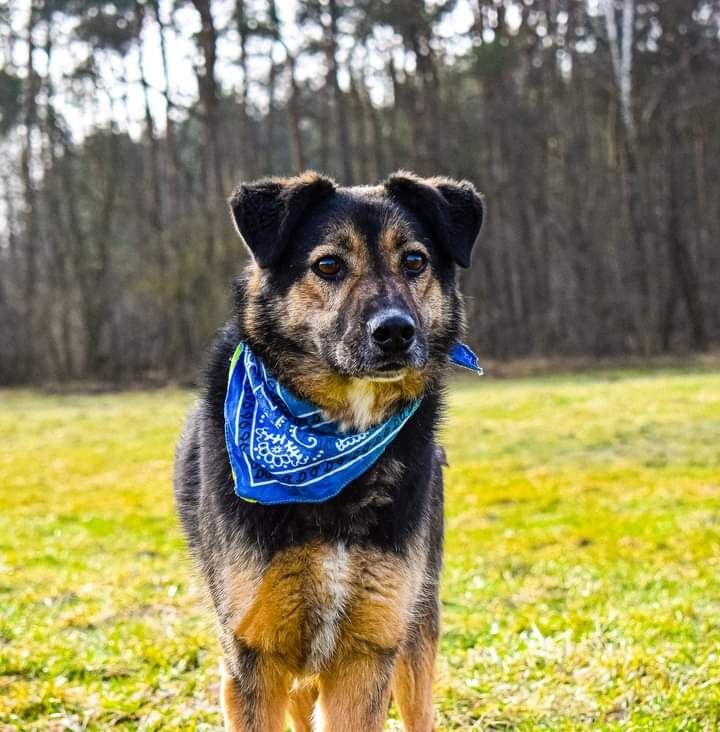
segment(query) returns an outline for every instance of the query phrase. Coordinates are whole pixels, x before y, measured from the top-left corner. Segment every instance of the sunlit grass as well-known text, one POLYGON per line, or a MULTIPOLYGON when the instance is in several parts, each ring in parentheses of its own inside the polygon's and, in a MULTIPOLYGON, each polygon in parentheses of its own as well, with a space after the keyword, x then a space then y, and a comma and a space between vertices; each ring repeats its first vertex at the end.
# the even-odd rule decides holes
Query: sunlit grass
MULTIPOLYGON (((439 729, 603 730, 714 730, 720 726, 720 374, 667 372, 653 374, 623 373, 499 381, 462 381, 454 385, 444 439, 448 451, 446 564, 443 590, 444 630, 436 689, 439 729)), ((94 396, 44 396, 28 392, 0 392, 0 729, 218 730, 216 695, 218 649, 212 621, 188 561, 174 515, 170 486, 173 445, 191 394, 175 391, 94 396)))

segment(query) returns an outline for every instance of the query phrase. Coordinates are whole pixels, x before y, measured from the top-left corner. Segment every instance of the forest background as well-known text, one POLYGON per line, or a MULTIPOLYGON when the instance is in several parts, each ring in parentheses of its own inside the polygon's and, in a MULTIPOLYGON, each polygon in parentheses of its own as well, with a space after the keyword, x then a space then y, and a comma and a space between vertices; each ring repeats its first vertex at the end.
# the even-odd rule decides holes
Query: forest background
POLYGON ((720 343, 720 3, 716 0, 449 0, 301 0, 281 3, 272 0, 11 0, 0 12, 0 384, 89 380, 124 382, 192 376, 203 347, 229 311, 229 284, 246 256, 228 217, 225 200, 238 181, 316 168, 347 184, 378 181, 397 168, 471 179, 487 196, 489 215, 481 246, 462 282, 468 305, 469 341, 485 357, 500 359, 543 357, 626 358, 707 351, 720 343))

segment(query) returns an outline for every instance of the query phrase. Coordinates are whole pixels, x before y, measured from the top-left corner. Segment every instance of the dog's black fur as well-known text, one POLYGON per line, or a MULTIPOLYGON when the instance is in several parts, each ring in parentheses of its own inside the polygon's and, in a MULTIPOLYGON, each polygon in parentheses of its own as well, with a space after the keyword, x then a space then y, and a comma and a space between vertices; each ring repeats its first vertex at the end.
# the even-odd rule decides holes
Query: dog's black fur
POLYGON ((424 180, 401 172, 378 187, 341 189, 328 179, 311 174, 299 178, 272 179, 241 187, 230 201, 237 227, 255 259, 236 287, 234 316, 219 334, 211 350, 202 396, 190 415, 177 451, 175 487, 178 510, 191 550, 206 581, 217 612, 224 651, 223 709, 228 730, 279 730, 287 703, 297 729, 309 729, 309 713, 319 692, 320 715, 329 729, 382 729, 391 684, 408 730, 432 728, 426 665, 432 665, 438 633, 438 584, 442 555, 442 452, 434 438, 442 411, 443 377, 449 348, 461 332, 462 311, 455 280, 455 265, 467 266, 484 216, 481 200, 471 185, 442 179, 424 180), (237 344, 244 340, 281 381, 352 427, 359 427, 343 400, 363 376, 386 366, 367 337, 365 323, 374 312, 389 307, 409 312, 417 324, 417 337, 401 364, 408 378, 377 386, 372 414, 377 421, 414 398, 422 397, 422 403, 372 469, 325 503, 272 506, 249 503, 236 497, 225 446, 223 409, 230 359, 237 344), (319 282, 309 268, 313 253, 340 225, 351 227, 352 251, 355 285, 319 282), (327 602, 303 593, 293 596, 294 583, 323 587, 314 552, 336 571, 348 569, 346 603, 336 616, 327 602), (263 585, 278 570, 287 587, 281 591, 298 616, 295 637, 274 635, 272 602, 264 599, 264 607, 249 606, 256 591, 272 597, 273 588, 263 585), (422 281, 395 269, 395 248, 418 243, 429 259, 422 281), (413 595, 396 601, 408 605, 390 641, 375 629, 361 627, 360 617, 390 626, 394 600, 388 577, 413 595), (313 633, 329 632, 322 617, 332 617, 338 643, 319 661, 312 659, 313 633), (365 684, 363 695, 376 701, 365 708, 339 680, 351 673, 358 657, 366 674, 357 673, 354 684, 365 684), (315 297, 327 298, 324 316, 303 315, 315 297), (373 565, 386 569, 372 598, 365 591, 373 579, 373 565), (292 681, 309 679, 307 698, 289 688, 292 681), (260 619, 248 630, 249 615, 260 619), (291 565, 294 576, 280 570, 291 565))

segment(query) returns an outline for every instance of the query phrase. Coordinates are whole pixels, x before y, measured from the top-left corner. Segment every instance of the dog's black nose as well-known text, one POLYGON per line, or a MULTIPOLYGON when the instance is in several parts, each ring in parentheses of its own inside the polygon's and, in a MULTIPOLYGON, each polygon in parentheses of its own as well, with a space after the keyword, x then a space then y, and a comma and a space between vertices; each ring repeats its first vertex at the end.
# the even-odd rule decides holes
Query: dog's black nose
POLYGON ((407 314, 396 311, 377 314, 367 322, 373 340, 381 349, 385 353, 402 353, 407 351, 414 341, 416 328, 413 319, 407 314))

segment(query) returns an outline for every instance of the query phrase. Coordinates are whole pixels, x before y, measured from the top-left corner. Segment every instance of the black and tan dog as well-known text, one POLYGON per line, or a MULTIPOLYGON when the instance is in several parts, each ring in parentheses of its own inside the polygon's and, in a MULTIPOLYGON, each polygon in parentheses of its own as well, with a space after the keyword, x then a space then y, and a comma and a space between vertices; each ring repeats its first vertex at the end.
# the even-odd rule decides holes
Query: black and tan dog
POLYGON ((227 730, 282 731, 288 712, 296 730, 367 732, 383 729, 392 693, 407 730, 420 732, 434 728, 431 691, 439 621, 438 589, 443 537, 442 451, 435 442, 448 354, 462 327, 462 307, 456 284, 456 264, 466 268, 483 219, 482 201, 471 184, 441 178, 423 179, 401 171, 377 187, 337 187, 333 181, 313 173, 287 179, 269 179, 239 187, 230 202, 237 229, 254 257, 236 286, 234 316, 216 340, 207 371, 205 392, 190 415, 177 451, 175 482, 177 505, 190 548, 207 583, 217 614, 223 650, 221 701, 227 730), (372 468, 344 488, 335 498, 316 504, 259 505, 237 498, 226 451, 223 409, 230 359, 239 341, 247 343, 281 383, 347 429, 364 430, 421 396, 420 405, 372 468))

